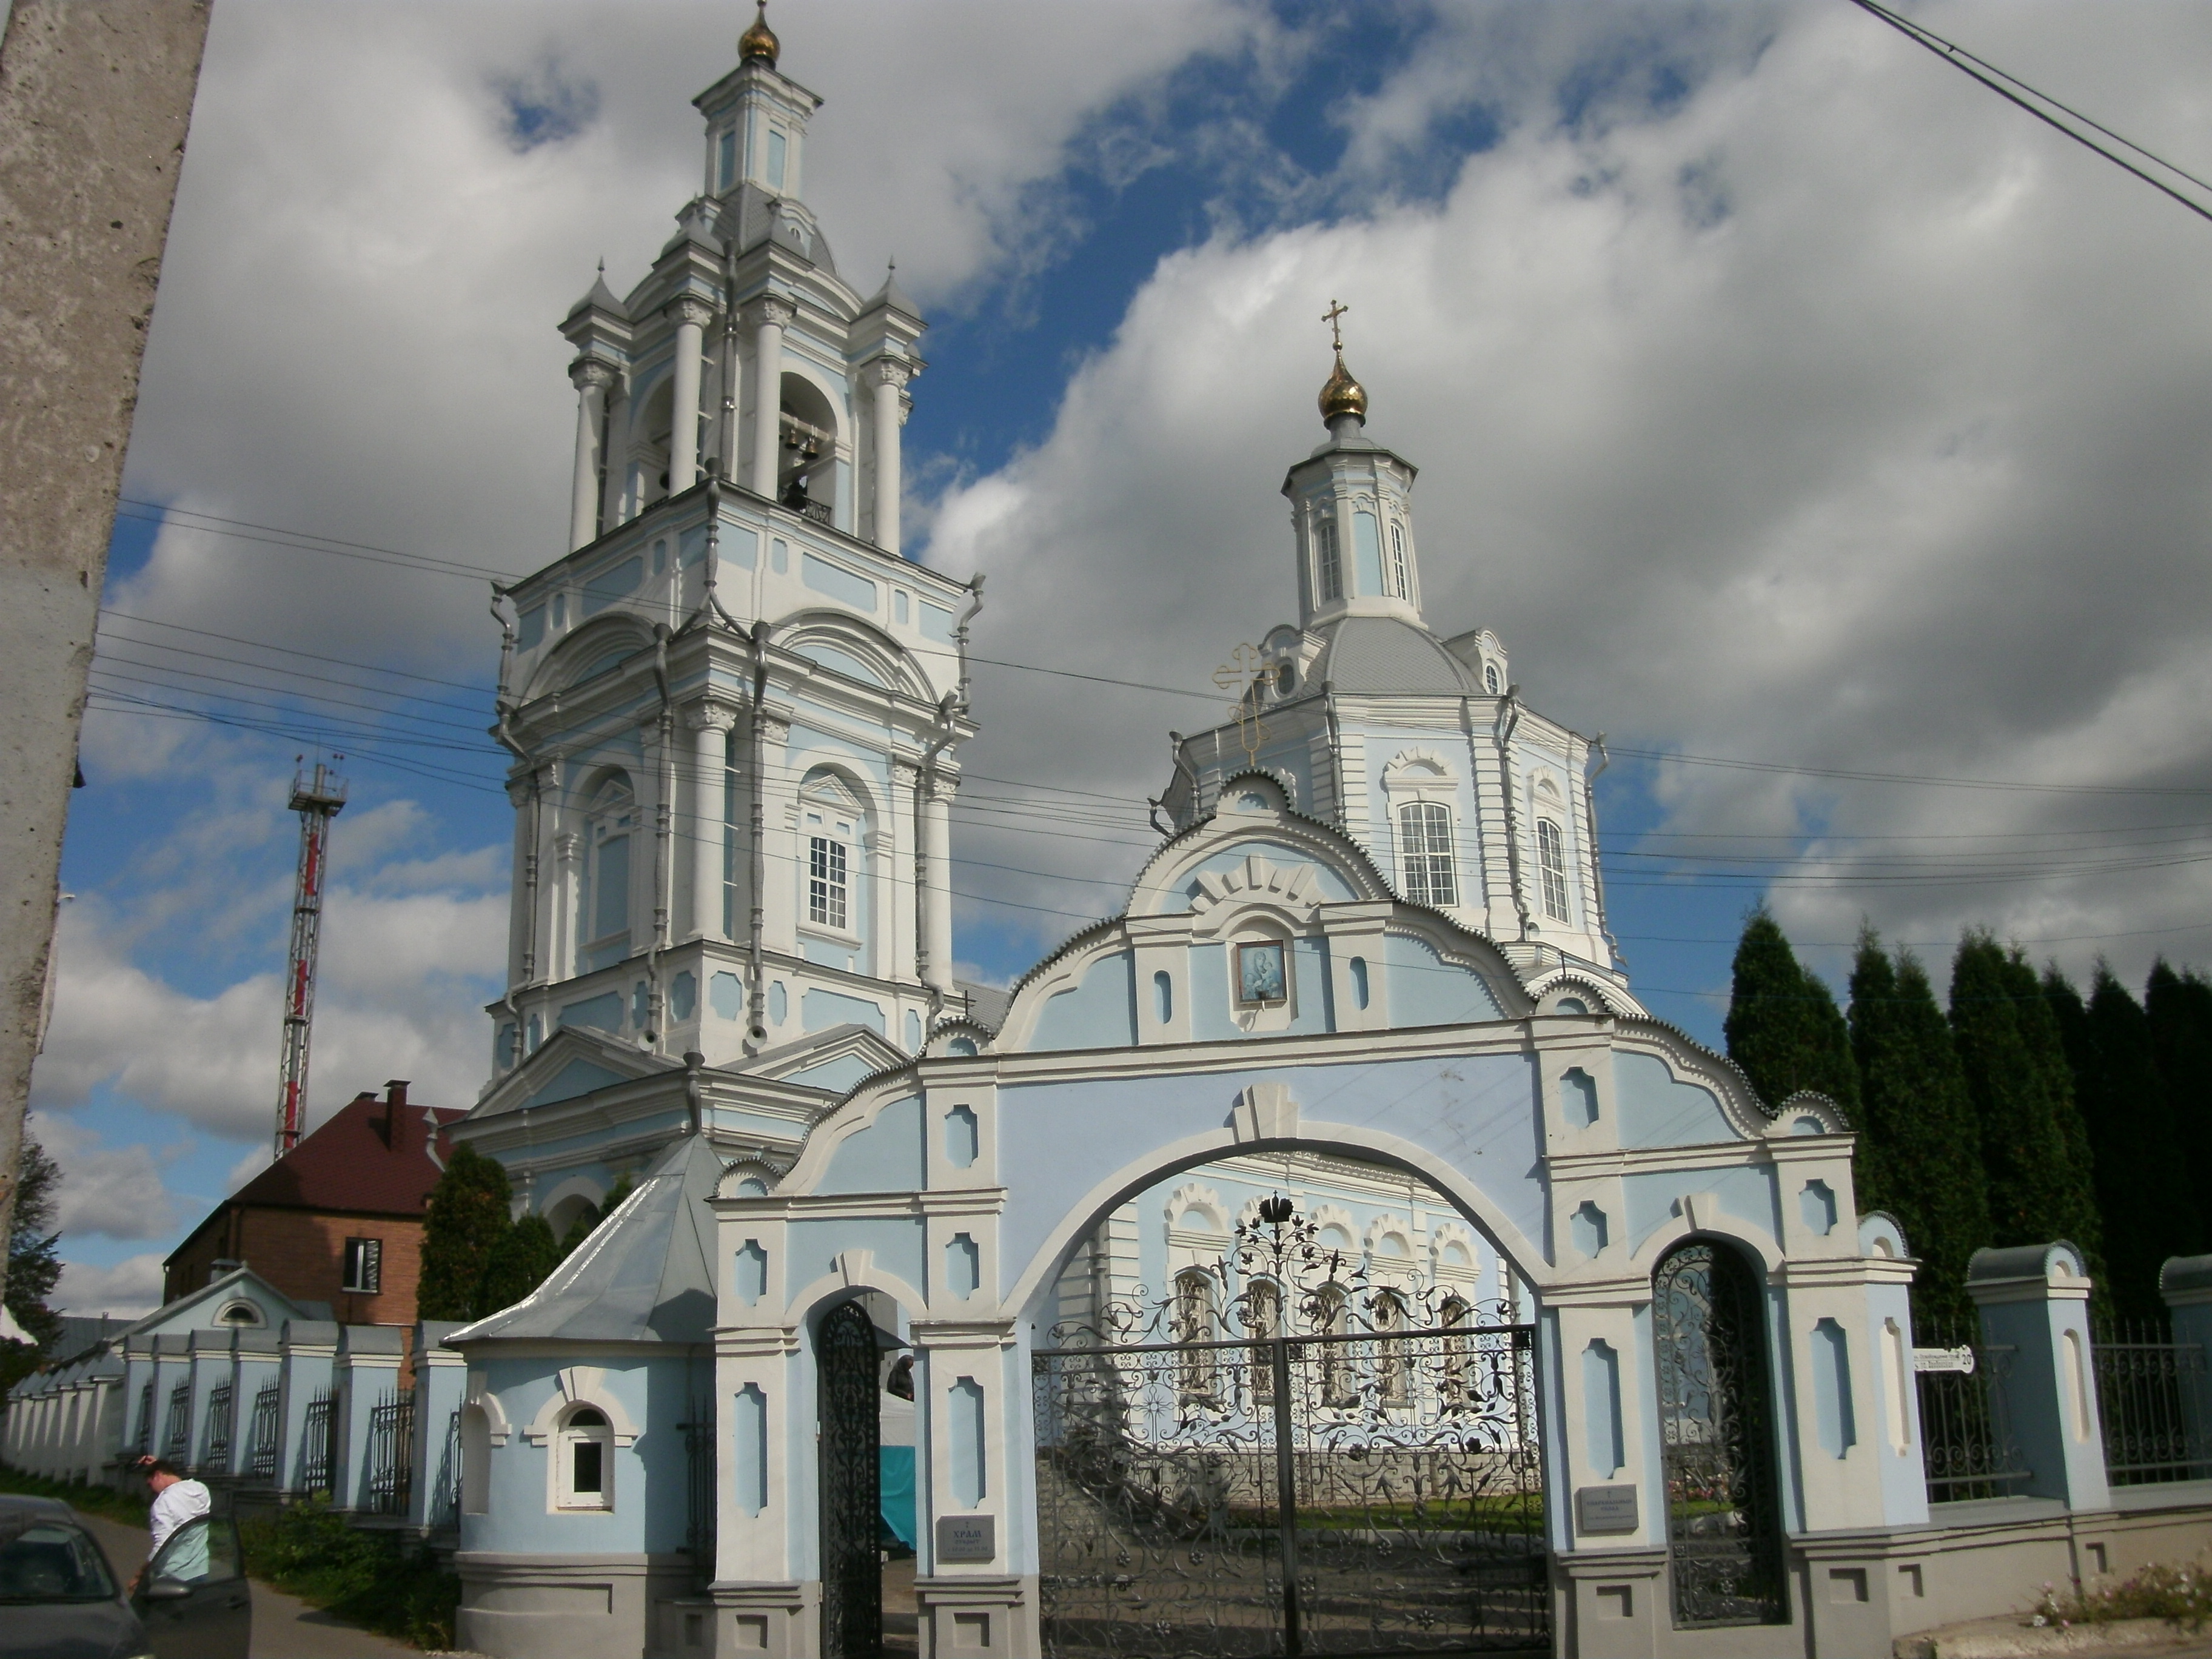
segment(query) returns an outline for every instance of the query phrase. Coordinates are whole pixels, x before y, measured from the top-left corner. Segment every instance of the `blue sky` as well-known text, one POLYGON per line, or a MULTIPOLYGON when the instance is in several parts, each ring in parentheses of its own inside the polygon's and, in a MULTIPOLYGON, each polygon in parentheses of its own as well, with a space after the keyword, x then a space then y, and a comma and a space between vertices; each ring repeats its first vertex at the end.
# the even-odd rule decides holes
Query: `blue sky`
MULTIPOLYGON (((810 141, 807 191, 848 278, 869 289, 890 257, 933 319, 906 442, 921 558, 990 577, 981 654, 1194 690, 1226 653, 1292 611, 1280 470, 1310 446, 1329 299, 1348 301, 1347 353, 1373 398, 1372 431, 1413 459, 1431 623, 1498 632, 1529 702, 1622 750, 1599 786, 1612 921, 1638 990, 1658 1013, 1717 1042, 1730 945, 1762 895, 1832 975, 1863 917, 1940 963, 1962 926, 1986 922, 2081 974, 2100 951, 2136 978, 2156 953, 2212 959, 2201 834, 2209 731, 2201 435, 2212 412, 2201 225, 1841 6, 823 4, 776 12, 787 71, 828 96, 810 141)), ((384 748, 349 738, 310 1115, 397 1076, 441 1105, 474 1098, 502 946, 508 813, 482 720, 497 648, 482 577, 346 556, 335 542, 520 573, 559 552, 572 402, 556 323, 604 256, 617 289, 641 275, 696 174, 692 94, 720 70, 742 20, 727 6, 293 5, 232 0, 217 11, 150 347, 125 495, 161 506, 118 525, 99 684, 69 836, 55 1022, 34 1087, 39 1127, 64 1164, 66 1297, 82 1307, 144 1305, 160 1255, 266 1153, 295 823, 283 807, 295 758, 342 721, 382 727, 384 748)), ((1170 729, 1209 723, 1204 702, 984 666, 957 855, 962 960, 1004 979, 1114 899, 1144 848, 1170 729)), ((2186 161, 2212 160, 2212 107, 2196 80, 2212 16, 2021 4, 1929 7, 1930 21, 2186 161)))

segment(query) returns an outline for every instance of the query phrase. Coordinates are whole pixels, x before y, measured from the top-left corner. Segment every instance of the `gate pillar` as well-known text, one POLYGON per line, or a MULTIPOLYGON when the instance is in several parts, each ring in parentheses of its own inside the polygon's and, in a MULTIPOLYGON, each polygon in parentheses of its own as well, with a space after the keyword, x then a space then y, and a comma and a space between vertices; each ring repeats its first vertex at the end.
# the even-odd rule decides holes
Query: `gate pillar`
POLYGON ((1033 1659, 1039 1652, 1032 1417, 1026 1370, 1012 1318, 969 1320, 917 1318, 909 1324, 917 1352, 917 1600, 922 1655, 974 1654, 980 1659, 1033 1659))
POLYGON ((2011 1425, 2031 1475, 2026 1490, 2033 1496, 2059 1498, 2073 1510, 2101 1510, 2111 1504, 2087 1314, 2091 1282, 2073 1245, 2060 1243, 1977 1250, 1969 1261, 1967 1291, 1978 1309, 1985 1342, 2016 1350, 2004 1387, 2011 1425))
MULTIPOLYGON (((819 1634, 819 1583, 805 1540, 817 1523, 810 1462, 814 1443, 813 1381, 805 1352, 805 1331, 798 1325, 763 1324, 725 1330, 717 1336, 715 1407, 717 1456, 715 1565, 709 1594, 716 1607, 715 1654, 721 1659, 795 1659, 817 1651, 819 1634)), ((766 1298, 771 1259, 780 1276, 782 1239, 781 1223, 752 1228, 746 1249, 758 1251, 759 1287, 754 1304, 766 1298)), ((741 1255, 737 1273, 744 1279, 754 1258, 741 1255)))

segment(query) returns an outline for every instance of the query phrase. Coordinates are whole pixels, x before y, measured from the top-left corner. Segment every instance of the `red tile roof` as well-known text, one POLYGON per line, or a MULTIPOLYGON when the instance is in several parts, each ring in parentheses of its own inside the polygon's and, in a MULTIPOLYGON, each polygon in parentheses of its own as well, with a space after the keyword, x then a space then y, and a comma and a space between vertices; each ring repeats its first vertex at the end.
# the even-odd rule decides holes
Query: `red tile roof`
POLYGON ((241 1188, 218 1211, 229 1206, 421 1216, 450 1150, 444 1139, 443 1127, 465 1115, 460 1111, 408 1103, 404 1081, 394 1081, 382 1097, 366 1091, 300 1141, 294 1150, 241 1188))

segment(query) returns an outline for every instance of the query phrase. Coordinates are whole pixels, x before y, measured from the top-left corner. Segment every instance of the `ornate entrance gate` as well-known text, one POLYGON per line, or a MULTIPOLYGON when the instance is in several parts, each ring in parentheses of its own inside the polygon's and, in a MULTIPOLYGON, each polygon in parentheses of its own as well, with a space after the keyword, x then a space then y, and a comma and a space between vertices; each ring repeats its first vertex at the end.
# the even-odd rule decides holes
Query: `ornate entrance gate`
POLYGON ((1788 1617, 1762 1291, 1741 1256, 1728 1247, 1694 1238, 1668 1255, 1654 1275, 1653 1318, 1675 1626, 1680 1628, 1783 1622, 1788 1617))
POLYGON ((822 1591, 822 1654, 824 1659, 872 1659, 882 1652, 881 1564, 878 1543, 879 1481, 878 1349, 874 1325, 863 1304, 848 1301, 824 1316, 817 1337, 820 1543, 822 1591))
POLYGON ((1444 1652, 1548 1647, 1550 1606, 1529 1328, 1416 1281, 1370 1283, 1311 1244, 1311 1229, 1274 1199, 1218 1268, 1187 1269, 1163 1304, 1111 1310, 1103 1329, 1056 1330, 1057 1346, 1034 1353, 1042 1640, 1054 1659, 1444 1652))

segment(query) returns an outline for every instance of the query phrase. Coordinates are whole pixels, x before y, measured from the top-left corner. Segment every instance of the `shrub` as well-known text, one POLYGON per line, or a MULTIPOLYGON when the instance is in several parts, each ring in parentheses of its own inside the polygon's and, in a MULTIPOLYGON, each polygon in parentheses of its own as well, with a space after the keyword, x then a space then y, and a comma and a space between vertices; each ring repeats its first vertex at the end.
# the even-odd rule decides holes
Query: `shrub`
POLYGON ((2186 1565, 2154 1564, 2145 1567, 2118 1584, 2086 1592, 2077 1583, 2063 1594, 2047 1583, 2035 1609, 2034 1623, 2038 1626, 2108 1622, 2119 1620, 2162 1619, 2196 1633, 2212 1620, 2212 1576, 2201 1563, 2186 1565))
POLYGON ((318 1499, 240 1522, 248 1571, 255 1577, 356 1625, 434 1650, 452 1648, 460 1589, 459 1578, 443 1568, 430 1552, 411 1545, 395 1533, 357 1529, 318 1499))

